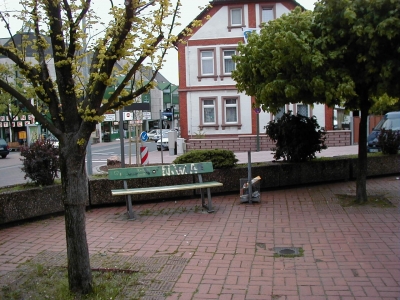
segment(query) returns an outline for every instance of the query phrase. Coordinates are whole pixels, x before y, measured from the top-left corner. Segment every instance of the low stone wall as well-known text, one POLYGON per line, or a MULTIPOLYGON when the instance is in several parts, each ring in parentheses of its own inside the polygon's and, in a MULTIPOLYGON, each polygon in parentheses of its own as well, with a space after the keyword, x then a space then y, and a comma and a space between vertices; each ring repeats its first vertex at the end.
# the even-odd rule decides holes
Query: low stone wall
MULTIPOLYGON (((186 143, 186 150, 205 149, 226 149, 234 152, 257 151, 257 135, 239 135, 239 137, 211 139, 188 139, 186 143)), ((326 145, 330 147, 347 146, 351 145, 351 130, 335 130, 333 131, 327 131, 326 136, 326 145)), ((268 151, 276 145, 265 133, 259 135, 259 151, 268 151)))
MULTIPOLYGON (((264 190, 272 188, 337 181, 354 180, 357 168, 357 158, 336 157, 325 159, 317 159, 309 162, 301 163, 270 162, 266 163, 253 163, 252 168, 252 177, 261 176, 260 188, 264 190)), ((0 224, 4 224, 60 212, 64 210, 61 198, 61 185, 56 185, 40 188, 34 188, 21 191, 0 193, 0 224)), ((212 173, 203 175, 203 181, 218 181, 223 183, 222 187, 212 188, 212 194, 227 193, 237 193, 239 198, 240 178, 248 178, 248 170, 247 166, 225 169, 217 169, 212 173)), ((125 196, 111 197, 111 189, 120 189, 123 185, 123 181, 112 181, 104 179, 90 179, 89 184, 89 199, 88 206, 99 206, 113 204, 125 204, 125 196)), ((368 157, 367 177, 396 174, 400 174, 400 155, 379 155, 368 157)), ((184 175, 178 176, 128 180, 129 188, 180 184, 193 182, 197 180, 197 175, 184 175)), ((133 203, 143 201, 162 201, 178 197, 199 197, 199 191, 188 191, 148 194, 131 196, 133 203)))

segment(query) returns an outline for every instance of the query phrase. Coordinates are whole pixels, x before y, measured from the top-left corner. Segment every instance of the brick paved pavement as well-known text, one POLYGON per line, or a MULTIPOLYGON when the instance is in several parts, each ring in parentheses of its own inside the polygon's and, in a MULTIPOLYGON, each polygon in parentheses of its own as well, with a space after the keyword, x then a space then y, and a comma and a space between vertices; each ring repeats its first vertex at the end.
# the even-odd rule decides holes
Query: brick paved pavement
MULTIPOLYGON (((399 212, 400 192, 400 182, 395 175, 367 180, 369 195, 385 195, 396 204, 396 208, 360 207, 342 208, 338 203, 336 194, 355 194, 355 182, 342 182, 262 192, 260 203, 240 204, 238 195, 214 196, 215 213, 208 214, 199 210, 200 199, 191 199, 135 205, 134 209, 141 214, 137 221, 126 221, 125 206, 93 209, 87 212, 87 236, 92 257, 101 254, 111 256, 120 255, 128 259, 147 259, 166 258, 164 263, 173 262, 165 267, 166 286, 173 291, 169 296, 161 293, 145 299, 202 299, 280 299, 372 299, 400 299, 400 216, 399 212), (301 247, 304 251, 304 257, 274 257, 274 247, 301 247)), ((49 253, 65 253, 64 220, 62 216, 0 229, 0 284, 20 263, 44 254, 51 259, 49 253)), ((96 263, 93 257, 92 266, 96 263)))

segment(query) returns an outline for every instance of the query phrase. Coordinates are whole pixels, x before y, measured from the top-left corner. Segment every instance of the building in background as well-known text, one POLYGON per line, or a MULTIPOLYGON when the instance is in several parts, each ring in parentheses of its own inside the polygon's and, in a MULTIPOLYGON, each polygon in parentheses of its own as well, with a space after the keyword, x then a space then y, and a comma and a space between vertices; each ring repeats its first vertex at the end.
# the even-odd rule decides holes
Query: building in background
POLYGON ((265 132, 265 126, 273 119, 290 110, 295 114, 299 113, 305 116, 316 116, 320 126, 328 130, 334 129, 334 110, 323 105, 310 106, 299 103, 284 106, 276 116, 266 112, 257 112, 252 108, 253 98, 243 93, 239 93, 231 76, 231 72, 235 69, 235 64, 231 57, 237 53, 237 46, 239 42, 245 42, 245 32, 251 30, 260 30, 261 24, 277 18, 301 5, 295 1, 241 0, 215 0, 210 2, 212 7, 205 8, 195 19, 201 20, 203 25, 193 29, 193 35, 187 36, 183 31, 180 35, 181 42, 177 43, 179 72, 179 98, 181 137, 190 138, 199 135, 211 138, 231 137, 241 135, 256 135, 258 122, 259 132, 265 132))
MULTIPOLYGON (((135 115, 135 119, 139 119, 142 121, 141 130, 150 130, 154 128, 165 127, 172 126, 172 121, 169 121, 162 116, 162 112, 169 108, 174 107, 174 127, 179 127, 179 110, 178 87, 167 80, 162 74, 158 73, 155 78, 157 86, 148 93, 141 95, 135 102, 149 104, 148 109, 136 112, 132 111, 135 115)), ((48 135, 47 130, 37 123, 32 115, 27 111, 23 111, 17 116, 12 114, 8 111, 4 111, 0 113, 0 138, 4 138, 8 142, 21 144, 27 141, 26 133, 32 132, 36 132, 32 139, 48 135)), ((14 41, 19 49, 24 49, 27 61, 36 62, 35 58, 36 50, 32 46, 35 35, 30 30, 28 26, 19 33, 14 35, 13 38, 0 38, 0 44, 5 45, 14 41)), ((104 141, 105 132, 109 135, 107 141, 119 138, 118 112, 110 111, 106 116, 104 121, 96 127, 96 131, 92 133, 93 142, 104 141)), ((152 70, 142 68, 135 77, 147 82, 153 76, 152 70)), ((48 61, 50 76, 55 78, 54 64, 53 60, 51 57, 48 61)), ((9 64, 12 68, 13 62, 5 56, 0 56, 0 64, 9 64)), ((124 65, 130 62, 121 59, 115 66, 116 70, 122 70, 124 65)), ((110 94, 114 89, 113 85, 106 90, 105 98, 109 97, 110 94)), ((44 54, 52 56, 52 52, 49 47, 44 54)), ((32 98, 32 104, 37 104, 36 100, 32 98)), ((47 43, 51 43, 50 39, 46 37, 47 43)), ((128 89, 135 84, 127 85, 128 89)))

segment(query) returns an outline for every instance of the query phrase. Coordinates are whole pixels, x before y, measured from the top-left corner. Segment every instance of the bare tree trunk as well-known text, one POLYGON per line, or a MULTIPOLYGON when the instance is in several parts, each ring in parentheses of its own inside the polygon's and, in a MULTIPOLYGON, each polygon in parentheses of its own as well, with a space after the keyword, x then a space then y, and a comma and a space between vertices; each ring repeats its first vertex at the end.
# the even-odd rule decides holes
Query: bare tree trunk
POLYGON ((65 210, 65 221, 67 248, 68 268, 68 278, 70 291, 79 294, 89 294, 92 290, 92 275, 90 265, 89 253, 86 235, 85 212, 86 205, 88 198, 88 180, 85 168, 85 151, 82 151, 80 147, 72 144, 67 144, 64 148, 60 157, 62 183, 63 191, 63 198, 65 210))
POLYGON ((356 203, 363 203, 367 202, 366 178, 367 174, 367 124, 369 107, 365 107, 361 106, 361 115, 359 131, 358 159, 357 163, 356 184, 356 203))

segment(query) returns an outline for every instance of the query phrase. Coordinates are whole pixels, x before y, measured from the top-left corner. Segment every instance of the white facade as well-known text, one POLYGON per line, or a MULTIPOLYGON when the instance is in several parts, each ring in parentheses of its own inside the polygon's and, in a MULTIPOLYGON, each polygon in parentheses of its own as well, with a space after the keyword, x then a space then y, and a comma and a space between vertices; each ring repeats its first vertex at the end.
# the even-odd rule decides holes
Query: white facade
MULTIPOLYGON (((188 138, 200 132, 208 136, 256 134, 256 115, 252 108, 252 98, 237 91, 234 80, 230 76, 233 62, 229 58, 229 54, 235 53, 236 49, 239 42, 244 42, 244 34, 243 29, 248 28, 260 29, 261 17, 264 10, 274 18, 280 17, 283 13, 288 13, 295 7, 296 3, 291 3, 291 8, 279 3, 273 3, 261 0, 260 3, 245 3, 245 1, 237 1, 237 4, 224 5, 222 1, 213 1, 211 10, 203 12, 203 26, 194 30, 194 34, 186 39, 186 43, 178 45, 180 78, 179 88, 180 92, 181 122, 182 136, 188 138), (186 117, 182 116, 186 111, 186 117)), ((325 127, 325 105, 317 105, 313 107, 298 107, 303 111, 307 111, 308 116, 316 115, 320 126, 325 127)), ((265 126, 275 117, 267 112, 261 112, 259 116, 259 132, 265 132, 265 126)), ((290 104, 285 107, 285 111, 291 110, 296 114, 298 105, 290 104)))

